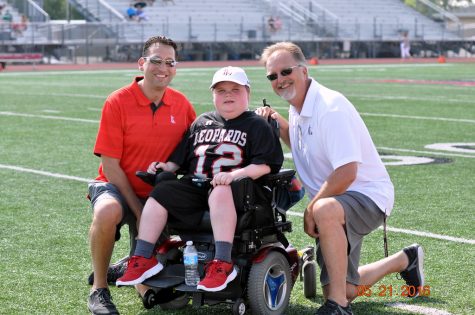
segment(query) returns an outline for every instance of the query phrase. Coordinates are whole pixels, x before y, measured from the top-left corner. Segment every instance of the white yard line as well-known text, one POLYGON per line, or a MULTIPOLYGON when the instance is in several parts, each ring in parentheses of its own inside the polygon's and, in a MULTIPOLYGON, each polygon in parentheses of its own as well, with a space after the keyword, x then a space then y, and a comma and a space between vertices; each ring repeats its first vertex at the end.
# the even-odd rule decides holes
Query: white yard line
MULTIPOLYGON (((404 115, 394 114, 376 113, 360 112, 361 117, 362 116, 387 117, 392 118, 412 119, 419 120, 427 120, 444 121, 451 122, 466 123, 475 124, 475 120, 469 119, 465 119, 449 118, 441 117, 419 116, 404 115)), ((288 107, 276 106, 272 108, 283 110, 288 110, 288 107)))
POLYGON ((92 123, 96 124, 100 122, 98 120, 94 120, 75 118, 59 116, 39 115, 21 113, 9 112, 2 112, 4 111, 0 112, 0 115, 9 116, 27 117, 32 118, 37 118, 48 119, 59 120, 72 121, 81 122, 92 123))
MULTIPOLYGON (((83 182, 89 182, 91 179, 84 178, 75 176, 71 176, 57 173, 54 173, 27 168, 11 165, 0 164, 0 169, 7 169, 22 172, 30 173, 52 177, 63 179, 72 180, 83 182)), ((442 240, 460 243, 475 244, 475 240, 472 240, 460 238, 426 232, 417 231, 397 228, 387 227, 388 230, 394 232, 414 235, 431 238, 441 239, 442 240)), ((288 215, 303 217, 303 213, 291 211, 287 211, 288 215)))
POLYGON ((0 169, 7 169, 22 172, 31 173, 41 175, 58 178, 63 179, 73 180, 83 182, 88 182, 92 179, 90 179, 79 177, 66 175, 62 174, 54 173, 27 168, 25 168, 17 166, 0 164, 0 169))
POLYGON ((426 120, 431 120, 442 121, 453 122, 466 123, 475 124, 475 120, 465 119, 446 118, 442 117, 437 117, 417 116, 401 115, 395 114, 373 113, 361 112, 360 115, 363 116, 373 116, 380 117, 401 118, 407 119, 426 120))
MULTIPOLYGON (((54 96, 59 97, 80 98, 85 98, 100 99, 105 100, 107 97, 107 95, 98 95, 86 94, 66 93, 46 93, 32 92, 28 92, 28 96, 54 96)), ((15 92, 5 92, 5 94, 12 95, 25 95, 25 93, 15 92)))
POLYGON ((424 151, 408 149, 397 148, 383 147, 379 147, 378 145, 377 149, 382 150, 394 151, 405 152, 420 154, 440 155, 446 156, 457 157, 471 158, 475 158, 475 155, 470 155, 451 153, 447 153, 435 151, 424 151))
MULTIPOLYGON (((475 240, 466 239, 462 238, 459 238, 443 235, 427 232, 418 231, 398 228, 391 227, 387 226, 387 230, 393 232, 413 235, 425 237, 430 238, 440 239, 441 240, 454 242, 459 243, 463 243, 475 245, 475 240)), ((299 212, 291 211, 287 211, 287 214, 294 216, 303 217, 303 213, 299 212)), ((383 227, 378 228, 383 230, 383 227)))
POLYGON ((452 314, 444 310, 439 310, 439 309, 421 306, 415 305, 411 305, 399 302, 394 302, 396 303, 390 303, 386 304, 387 306, 398 309, 413 312, 418 314, 437 315, 450 315, 452 314))

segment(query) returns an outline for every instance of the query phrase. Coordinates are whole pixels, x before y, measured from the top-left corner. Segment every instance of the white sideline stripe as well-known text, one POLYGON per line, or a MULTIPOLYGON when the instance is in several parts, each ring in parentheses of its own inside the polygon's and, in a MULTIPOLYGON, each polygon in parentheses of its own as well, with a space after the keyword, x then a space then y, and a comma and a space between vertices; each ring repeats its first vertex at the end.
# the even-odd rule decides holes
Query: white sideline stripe
POLYGON ((413 312, 418 314, 437 315, 452 315, 452 314, 444 310, 440 310, 435 308, 426 307, 414 305, 411 305, 399 302, 394 302, 396 303, 391 303, 385 304, 388 306, 394 308, 413 312))
POLYGON ((26 114, 22 113, 8 112, 2 112, 4 111, 0 112, 0 115, 9 116, 29 117, 34 118, 52 119, 57 120, 75 121, 80 122, 94 123, 95 124, 99 123, 99 121, 98 120, 94 120, 75 118, 58 116, 40 115, 26 114))
MULTIPOLYGON (((433 238, 460 243, 475 244, 475 240, 472 240, 441 235, 428 232, 423 232, 404 229, 389 227, 387 227, 388 232, 389 231, 414 235, 425 237, 433 238)), ((73 180, 83 182, 89 182, 91 179, 54 173, 32 169, 9 165, 0 164, 0 168, 36 174, 58 178, 63 179, 73 180)), ((287 211, 288 215, 303 217, 303 213, 291 211, 287 211)), ((379 228, 382 229, 382 227, 379 228)))
MULTIPOLYGON (((387 230, 392 232, 401 233, 419 236, 438 239, 454 242, 458 243, 475 244, 475 240, 473 240, 448 236, 433 233, 427 232, 416 231, 412 230, 397 228, 387 226, 387 230)), ((287 211, 288 215, 303 217, 303 213, 291 211, 287 211)), ((382 225, 379 229, 383 229, 382 225)))
MULTIPOLYGON (((465 119, 450 118, 440 117, 432 117, 403 115, 393 114, 376 113, 360 112, 361 117, 362 116, 370 116, 381 117, 402 118, 407 119, 428 120, 442 121, 453 122, 468 123, 475 124, 475 120, 465 119)), ((290 108, 281 106, 276 106, 272 108, 276 108, 275 109, 287 110, 290 108)))
POLYGON ((448 153, 433 151, 423 151, 408 149, 395 148, 385 147, 378 147, 376 148, 382 150, 395 151, 406 152, 423 154, 438 155, 450 156, 459 157, 471 158, 475 158, 475 155, 457 154, 452 153, 448 153))
POLYGON ((440 121, 459 122, 463 122, 468 123, 475 124, 475 120, 463 119, 448 118, 440 117, 433 117, 415 116, 401 115, 393 114, 373 113, 372 113, 363 112, 359 115, 366 116, 388 117, 395 118, 416 119, 421 120, 433 120, 440 121))
MULTIPOLYGON (((454 237, 437 234, 434 233, 417 231, 405 229, 391 227, 387 227, 387 230, 393 232, 408 234, 425 237, 438 239, 448 241, 459 243, 463 243, 475 245, 475 240, 454 237)), ((379 229, 383 229, 382 225, 379 229)))
POLYGON ((0 164, 0 168, 4 169, 8 169, 17 171, 30 173, 42 175, 52 177, 63 179, 73 180, 83 182, 88 182, 92 179, 90 179, 79 177, 66 175, 62 174, 54 173, 32 169, 15 166, 9 165, 0 164))

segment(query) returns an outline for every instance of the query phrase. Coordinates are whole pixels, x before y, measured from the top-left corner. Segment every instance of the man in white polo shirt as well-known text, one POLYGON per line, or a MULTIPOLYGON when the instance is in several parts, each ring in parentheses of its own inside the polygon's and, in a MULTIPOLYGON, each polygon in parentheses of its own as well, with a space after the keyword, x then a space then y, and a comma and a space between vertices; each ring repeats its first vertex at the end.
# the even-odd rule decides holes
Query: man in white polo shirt
POLYGON ((363 237, 381 225, 386 217, 390 215, 394 202, 394 187, 363 121, 352 104, 340 93, 326 88, 309 76, 305 57, 299 47, 290 42, 280 42, 264 49, 261 59, 264 64, 274 92, 289 103, 289 122, 269 107, 259 108, 256 112, 266 117, 270 115, 280 123, 280 137, 291 149, 296 169, 311 200, 304 212, 304 228, 306 233, 317 240, 317 260, 321 269, 320 280, 322 284, 325 302, 318 310, 316 314, 352 314, 350 302, 389 273, 399 272, 409 286, 414 286, 413 296, 417 296, 418 288, 424 286, 423 261, 423 251, 420 245, 414 244, 382 260, 359 267, 360 254, 363 237))

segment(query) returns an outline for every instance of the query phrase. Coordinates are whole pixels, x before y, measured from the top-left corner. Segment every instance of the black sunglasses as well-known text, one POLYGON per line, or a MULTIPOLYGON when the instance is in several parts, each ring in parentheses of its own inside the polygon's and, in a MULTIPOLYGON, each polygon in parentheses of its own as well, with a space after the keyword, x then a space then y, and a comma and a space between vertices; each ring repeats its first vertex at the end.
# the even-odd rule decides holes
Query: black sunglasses
MULTIPOLYGON (((282 76, 286 76, 290 75, 293 71, 293 69, 301 66, 302 65, 297 65, 295 66, 294 66, 281 70, 280 73, 282 76)), ((277 79, 278 78, 278 74, 277 73, 273 73, 266 76, 269 81, 273 81, 277 79)))
POLYGON ((166 66, 172 68, 176 66, 178 62, 172 59, 164 60, 160 58, 154 57, 144 57, 143 56, 144 60, 148 60, 153 64, 159 66, 163 63, 165 63, 166 66))

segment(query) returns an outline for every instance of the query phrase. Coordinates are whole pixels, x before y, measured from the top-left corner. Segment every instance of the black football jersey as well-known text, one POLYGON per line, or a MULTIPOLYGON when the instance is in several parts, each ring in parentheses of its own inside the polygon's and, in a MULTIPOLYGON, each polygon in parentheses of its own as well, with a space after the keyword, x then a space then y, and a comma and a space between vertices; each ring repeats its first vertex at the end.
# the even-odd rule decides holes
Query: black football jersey
POLYGON ((216 112, 210 112, 200 115, 192 125, 180 144, 169 159, 180 166, 181 170, 186 172, 186 174, 204 178, 213 178, 218 172, 228 172, 245 167, 250 164, 266 164, 271 168, 271 172, 278 172, 283 162, 283 152, 277 135, 272 129, 271 124, 252 111, 246 111, 235 119, 225 120, 216 112))

